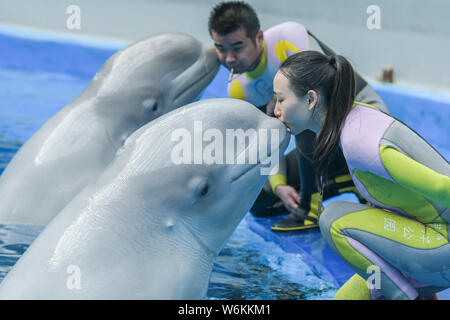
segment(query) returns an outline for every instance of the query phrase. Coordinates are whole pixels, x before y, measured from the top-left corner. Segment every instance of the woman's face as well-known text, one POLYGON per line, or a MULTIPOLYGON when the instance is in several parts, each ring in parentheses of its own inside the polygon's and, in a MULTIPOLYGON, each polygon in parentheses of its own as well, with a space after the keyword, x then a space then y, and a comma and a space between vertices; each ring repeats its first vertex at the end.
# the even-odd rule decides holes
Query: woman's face
POLYGON ((291 129, 291 133, 295 135, 298 134, 307 129, 314 129, 311 120, 312 112, 317 100, 317 95, 315 91, 311 90, 306 93, 304 97, 300 98, 297 97, 290 87, 290 82, 282 72, 278 71, 275 76, 273 85, 276 98, 276 103, 274 113, 276 117, 291 129))

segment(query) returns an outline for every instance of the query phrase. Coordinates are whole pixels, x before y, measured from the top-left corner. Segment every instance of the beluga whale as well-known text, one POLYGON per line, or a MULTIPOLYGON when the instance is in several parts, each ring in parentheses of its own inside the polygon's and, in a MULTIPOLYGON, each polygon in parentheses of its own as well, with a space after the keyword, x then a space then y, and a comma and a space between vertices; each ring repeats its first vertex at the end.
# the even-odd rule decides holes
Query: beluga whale
POLYGON ((220 66, 213 47, 202 43, 191 36, 183 33, 159 33, 131 44, 110 57, 81 94, 49 120, 22 146, 0 177, 0 222, 46 225, 78 192, 95 179, 112 160, 129 135, 145 124, 170 111, 194 101, 215 76, 220 66))
POLYGON ((4 279, 0 287, 0 299, 205 299, 214 260, 234 230, 253 204, 270 173, 263 170, 277 163, 289 143, 290 135, 282 122, 267 115, 246 101, 223 98, 197 101, 162 116, 139 129, 128 138, 114 160, 94 182, 80 191, 44 229, 4 279))

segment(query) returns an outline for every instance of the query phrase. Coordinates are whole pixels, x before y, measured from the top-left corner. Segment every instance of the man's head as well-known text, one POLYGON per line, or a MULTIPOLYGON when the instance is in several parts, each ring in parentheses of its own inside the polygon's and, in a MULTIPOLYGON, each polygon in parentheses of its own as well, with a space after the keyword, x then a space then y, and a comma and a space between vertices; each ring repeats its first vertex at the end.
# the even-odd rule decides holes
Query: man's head
POLYGON ((208 25, 210 34, 214 41, 218 58, 223 65, 230 69, 233 68, 235 73, 241 73, 253 70, 257 65, 260 59, 263 48, 263 33, 260 27, 258 18, 252 7, 241 1, 232 1, 228 2, 223 2, 214 7, 210 15, 208 25))

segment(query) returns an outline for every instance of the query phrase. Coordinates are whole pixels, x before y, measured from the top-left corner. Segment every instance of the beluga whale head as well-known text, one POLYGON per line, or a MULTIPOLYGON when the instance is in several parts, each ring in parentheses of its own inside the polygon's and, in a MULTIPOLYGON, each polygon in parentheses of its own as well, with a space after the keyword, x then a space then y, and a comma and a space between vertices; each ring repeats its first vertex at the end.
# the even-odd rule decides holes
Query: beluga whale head
POLYGON ((4 280, 0 289, 0 298, 29 299, 200 299, 205 297, 214 260, 234 230, 252 205, 262 188, 271 170, 278 162, 289 142, 290 136, 285 126, 278 119, 269 117, 247 102, 233 99, 210 99, 192 103, 162 116, 134 132, 118 151, 114 160, 94 183, 86 187, 58 214, 32 244, 4 280), (67 268, 75 265, 80 270, 82 282, 78 291, 66 289, 67 268))
POLYGON ((142 40, 135 42, 113 55, 96 75, 91 84, 96 93, 92 96, 110 111, 128 115, 128 121, 136 121, 141 125, 150 121, 165 113, 194 101, 202 91, 214 78, 220 65, 213 47, 203 43, 188 34, 173 32, 166 32, 153 35, 142 40))

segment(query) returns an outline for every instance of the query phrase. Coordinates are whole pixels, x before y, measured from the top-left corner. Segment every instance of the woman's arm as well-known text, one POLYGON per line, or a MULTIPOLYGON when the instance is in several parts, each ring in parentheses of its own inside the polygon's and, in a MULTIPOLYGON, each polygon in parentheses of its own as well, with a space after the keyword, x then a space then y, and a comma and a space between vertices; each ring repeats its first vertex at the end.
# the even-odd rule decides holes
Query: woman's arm
POLYGON ((410 158, 392 147, 386 146, 380 146, 380 157, 386 169, 393 179, 402 186, 410 190, 421 194, 433 201, 449 208, 450 208, 450 177, 440 174, 424 165, 410 158))

